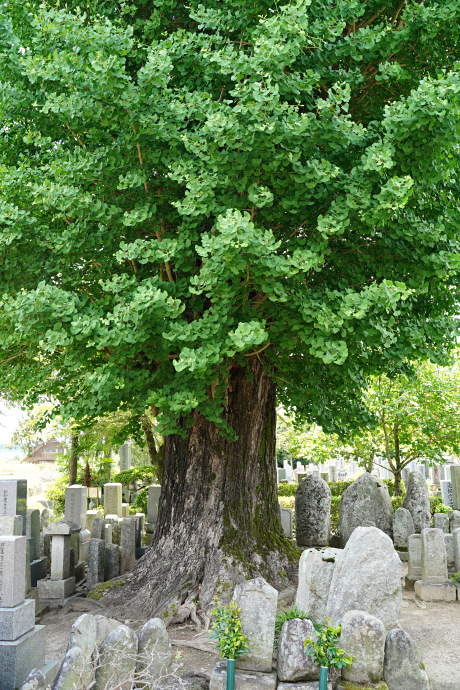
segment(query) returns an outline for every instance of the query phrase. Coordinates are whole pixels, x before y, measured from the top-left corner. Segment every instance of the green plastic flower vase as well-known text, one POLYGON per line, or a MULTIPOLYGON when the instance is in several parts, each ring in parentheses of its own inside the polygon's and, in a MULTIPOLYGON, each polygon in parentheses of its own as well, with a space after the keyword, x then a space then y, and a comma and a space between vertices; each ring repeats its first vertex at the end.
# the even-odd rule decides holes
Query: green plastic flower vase
POLYGON ((319 689, 320 690, 327 690, 328 674, 328 668, 323 666, 320 667, 319 689))
POLYGON ((235 659, 227 659, 227 671, 226 686, 226 690, 234 690, 235 678, 235 659))

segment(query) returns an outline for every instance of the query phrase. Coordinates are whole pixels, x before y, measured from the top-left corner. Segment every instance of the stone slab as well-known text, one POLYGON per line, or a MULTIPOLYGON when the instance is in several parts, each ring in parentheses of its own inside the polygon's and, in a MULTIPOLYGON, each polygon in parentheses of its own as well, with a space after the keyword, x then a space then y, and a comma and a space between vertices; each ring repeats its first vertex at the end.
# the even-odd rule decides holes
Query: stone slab
POLYGON ((161 485, 151 485, 148 490, 147 513, 147 522, 151 524, 155 524, 157 519, 158 513, 158 508, 161 490, 161 485))
POLYGON ((0 641, 0 686, 1 690, 14 690, 23 683, 32 669, 42 667, 45 663, 45 626, 35 626, 30 632, 13 641, 0 641))
POLYGON ((63 521, 55 521, 49 523, 48 527, 44 531, 45 535, 46 534, 61 536, 71 535, 76 532, 79 532, 80 527, 71 522, 63 521))
POLYGON ((122 517, 122 483, 106 483, 104 486, 104 516, 108 514, 115 514, 119 517, 122 517))
POLYGON ((447 602, 456 601, 456 588, 454 584, 450 582, 440 583, 429 583, 419 580, 415 582, 414 587, 416 597, 424 601, 445 601, 447 602))
MULTIPOLYGON (((313 682, 297 683, 279 683, 276 690, 318 690, 318 681, 313 682)), ((327 690, 332 690, 333 684, 328 682, 327 686, 327 690)))
POLYGON ((5 641, 13 641, 24 635, 33 629, 35 624, 35 600, 31 599, 27 599, 16 607, 10 608, 0 607, 0 640, 5 641))
POLYGON ((76 581, 74 575, 64 580, 57 580, 45 579, 38 582, 39 599, 64 599, 72 595, 75 591, 75 587, 76 581))
POLYGON ((19 515, 15 516, 0 516, 0 535, 13 536, 22 536, 23 526, 23 517, 19 515))
POLYGON ((27 550, 27 538, 24 536, 2 536, 0 539, 0 606, 9 608, 17 606, 24 601, 26 588, 27 550))
MULTIPOLYGON (((277 677, 275 673, 266 673, 236 669, 235 674, 235 690, 276 690, 277 684, 277 677)), ((227 673, 225 660, 221 660, 216 665, 211 675, 209 690, 226 690, 227 673)))
POLYGON ((15 516, 20 515, 22 518, 22 527, 21 534, 26 535, 26 520, 27 498, 27 479, 2 479, 0 482, 0 516, 15 516))
POLYGON ((48 559, 46 557, 42 557, 35 560, 30 563, 31 577, 31 587, 36 587, 39 580, 46 578, 47 574, 48 559))

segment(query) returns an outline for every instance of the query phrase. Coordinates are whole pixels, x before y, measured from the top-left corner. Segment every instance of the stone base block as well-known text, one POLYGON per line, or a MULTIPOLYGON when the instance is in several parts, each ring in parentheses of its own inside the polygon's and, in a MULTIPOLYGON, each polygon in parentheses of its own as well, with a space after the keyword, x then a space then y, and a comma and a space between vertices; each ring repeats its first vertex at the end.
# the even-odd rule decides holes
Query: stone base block
MULTIPOLYGON (((318 681, 314 680, 309 683, 278 683, 278 690, 318 690, 318 681)), ((332 683, 327 683, 327 690, 332 690, 332 683)))
POLYGON ((424 601, 445 601, 447 602, 456 601, 457 595, 457 591, 455 586, 452 582, 447 582, 439 584, 433 584, 419 580, 415 582, 414 588, 416 597, 424 601))
POLYGON ((396 551, 402 563, 403 562, 408 562, 408 551, 401 551, 397 549, 396 550, 396 551))
POLYGON ((47 661, 44 666, 40 669, 44 676, 46 681, 47 685, 51 685, 54 681, 56 677, 60 667, 60 661, 47 661))
POLYGON ((405 575, 405 589, 410 590, 414 590, 414 586, 416 581, 418 581, 420 578, 421 577, 405 575))
POLYGON ((24 635, 33 629, 35 624, 35 599, 26 599, 23 603, 13 608, 8 608, 0 607, 0 640, 7 641, 13 641, 24 635))
POLYGON ((38 582, 39 599, 63 599, 72 595, 75 591, 75 583, 76 585, 75 576, 62 580, 57 580, 45 579, 38 582))
POLYGON ((338 679, 334 686, 334 690, 389 690, 387 685, 384 681, 371 685, 363 684, 356 684, 352 682, 338 679))
POLYGON ((85 562, 81 561, 75 565, 75 582, 78 583, 82 581, 85 577, 86 573, 85 566, 85 562))
POLYGON ((32 630, 14 641, 0 641, 0 686, 1 690, 14 690, 24 682, 32 668, 42 668, 45 664, 45 626, 35 626, 32 630))
POLYGON ((30 563, 31 575, 31 587, 37 587, 37 582, 42 579, 46 578, 47 574, 48 560, 45 556, 35 560, 30 563))
MULTIPOLYGON (((275 673, 265 673, 236 669, 235 676, 235 690, 276 690, 277 682, 277 677, 275 673)), ((226 690, 226 683, 227 677, 226 664, 226 660, 220 660, 214 668, 211 677, 209 690, 226 690)))
POLYGON ((146 548, 144 547, 136 547, 135 554, 136 560, 141 558, 145 555, 146 551, 146 548))

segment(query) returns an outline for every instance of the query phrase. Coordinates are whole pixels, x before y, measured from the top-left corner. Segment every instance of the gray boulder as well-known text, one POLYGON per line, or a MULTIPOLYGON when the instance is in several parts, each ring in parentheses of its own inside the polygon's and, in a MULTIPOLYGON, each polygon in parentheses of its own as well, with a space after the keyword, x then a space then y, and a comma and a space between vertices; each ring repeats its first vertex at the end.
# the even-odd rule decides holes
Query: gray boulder
POLYGON ((342 678, 347 681, 358 683, 377 683, 381 680, 383 675, 385 640, 386 636, 385 627, 379 619, 363 611, 350 610, 343 617, 341 627, 341 646, 347 654, 353 657, 353 661, 350 666, 342 670, 342 678))
POLYGON ((137 672, 147 672, 151 679, 155 679, 168 673, 172 662, 172 656, 171 647, 168 634, 164 622, 158 618, 152 618, 145 623, 138 635, 138 658, 136 668, 137 672))
POLYGON ((393 537, 395 548, 401 547, 406 548, 408 547, 408 538, 410 535, 415 533, 415 528, 411 513, 406 508, 400 507, 395 512, 393 516, 393 537))
POLYGON ((344 547, 354 530, 365 523, 371 523, 391 537, 393 530, 393 509, 387 486, 383 481, 365 472, 343 492, 340 505, 340 533, 341 545, 344 547))
POLYGON ((278 650, 277 665, 278 677, 280 681, 289 682, 313 680, 319 680, 320 667, 316 665, 311 657, 305 654, 304 641, 310 637, 315 638, 316 636, 312 622, 307 619, 292 619, 285 622, 281 630, 278 642, 278 650))
POLYGON ((117 690, 132 690, 136 666, 138 646, 138 639, 136 634, 128 626, 120 625, 107 636, 101 646, 98 666, 96 670, 96 674, 94 690, 111 690, 111 688, 117 688, 117 690))
MULTIPOLYGON (((235 690, 277 690, 277 678, 276 673, 268 673, 246 670, 242 670, 237 668, 235 672, 235 690)), ((219 660, 212 672, 209 686, 209 690, 226 690, 227 674, 227 662, 224 660, 219 660)), ((293 687, 291 690, 295 690, 293 687)))
POLYGON ((346 611, 355 610, 364 611, 381 620, 387 630, 399 626, 399 620, 402 600, 401 577, 402 564, 394 548, 392 540, 380 530, 374 527, 357 527, 348 541, 342 557, 337 564, 332 577, 327 608, 327 614, 335 624, 340 624, 346 611))
POLYGON ((406 488, 406 492, 403 503, 403 507, 407 509, 411 513, 414 523, 415 533, 421 533, 422 530, 431 526, 431 514, 428 488, 427 483, 421 473, 417 471, 409 472, 406 488))
POLYGON ((326 617, 326 612, 331 582, 335 567, 343 555, 343 549, 325 548, 323 549, 308 549, 303 552, 299 561, 299 572, 298 585, 295 603, 298 609, 317 621, 324 621, 326 617))
POLYGON ((417 647, 415 643, 407 632, 401 629, 393 629, 387 635, 385 645, 384 672, 384 679, 387 684, 389 690, 430 690, 431 686, 430 682, 421 662, 417 647))
POLYGON ((102 644, 105 639, 109 634, 111 632, 120 626, 120 622, 114 619, 106 617, 101 615, 94 616, 96 623, 96 646, 98 647, 102 644))
POLYGON ((316 471, 306 476, 299 484, 295 496, 296 538, 298 546, 328 546, 330 531, 330 518, 331 492, 328 485, 316 471))

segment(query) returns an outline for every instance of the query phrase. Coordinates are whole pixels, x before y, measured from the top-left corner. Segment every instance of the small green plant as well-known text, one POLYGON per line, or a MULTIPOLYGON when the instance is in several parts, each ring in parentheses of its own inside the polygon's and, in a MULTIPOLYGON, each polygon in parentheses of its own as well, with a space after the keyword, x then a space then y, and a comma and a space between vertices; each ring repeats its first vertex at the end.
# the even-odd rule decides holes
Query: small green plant
POLYGON ((316 638, 309 638, 304 641, 305 654, 310 656, 317 665, 327 668, 334 668, 339 669, 350 666, 354 657, 347 656, 346 652, 337 646, 338 638, 340 634, 341 626, 328 626, 329 618, 323 623, 313 623, 316 633, 316 638))
POLYGON ((212 612, 214 619, 211 637, 219 641, 217 645, 221 659, 235 659, 239 658, 249 650, 247 643, 247 639, 243 632, 240 617, 240 610, 234 600, 227 606, 222 604, 216 599, 216 607, 212 612))
POLYGON ((460 572, 456 572, 450 579, 450 580, 458 589, 460 586, 460 572))
POLYGON ((289 620, 296 619, 306 619, 310 617, 295 606, 294 606, 289 609, 284 610, 276 616, 275 625, 275 634, 274 647, 276 650, 278 642, 280 633, 284 623, 289 620))

